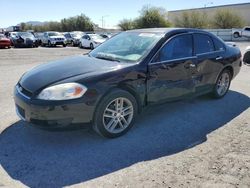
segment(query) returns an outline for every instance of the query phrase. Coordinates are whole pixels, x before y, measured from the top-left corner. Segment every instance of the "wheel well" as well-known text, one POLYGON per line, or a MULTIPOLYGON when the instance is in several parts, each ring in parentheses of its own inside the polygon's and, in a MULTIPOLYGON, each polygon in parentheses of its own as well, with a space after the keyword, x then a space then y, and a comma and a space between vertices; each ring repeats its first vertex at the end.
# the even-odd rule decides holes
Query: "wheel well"
POLYGON ((142 110, 142 108, 143 104, 138 94, 132 89, 124 85, 120 85, 116 88, 123 90, 124 90, 130 93, 136 100, 138 107, 138 112, 139 114, 142 110))
POLYGON ((229 70, 231 75, 231 77, 232 79, 234 75, 234 71, 232 67, 230 66, 225 67, 222 71, 227 70, 229 70))
POLYGON ((127 86, 123 85, 118 85, 118 86, 110 88, 108 91, 107 90, 98 101, 97 106, 103 98, 111 92, 116 89, 120 89, 128 92, 134 97, 137 103, 138 107, 138 112, 139 114, 142 110, 143 105, 143 101, 142 101, 137 93, 127 86))

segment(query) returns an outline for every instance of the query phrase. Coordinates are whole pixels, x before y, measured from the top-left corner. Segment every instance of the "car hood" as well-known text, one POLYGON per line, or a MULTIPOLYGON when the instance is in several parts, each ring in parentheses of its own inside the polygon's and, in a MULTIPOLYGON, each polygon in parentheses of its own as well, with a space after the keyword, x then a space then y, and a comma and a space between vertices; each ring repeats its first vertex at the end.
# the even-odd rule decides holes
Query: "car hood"
POLYGON ((49 38, 54 39, 65 39, 65 37, 63 36, 49 36, 49 38))
POLYGON ((94 39, 93 41, 97 43, 102 43, 106 41, 106 39, 94 39))
POLYGON ((6 38, 0 38, 0 41, 5 41, 3 42, 7 41, 10 41, 10 39, 6 38))
POLYGON ((25 73, 22 77, 19 82, 21 86, 32 93, 42 89, 50 85, 63 80, 76 76, 82 75, 83 77, 87 77, 104 73, 120 69, 126 67, 131 66, 131 63, 122 63, 113 61, 109 61, 98 59, 91 57, 86 56, 88 55, 82 55, 61 60, 44 64, 36 67, 25 73))
POLYGON ((22 39, 27 40, 25 39, 31 40, 35 40, 35 37, 31 36, 20 36, 22 39))

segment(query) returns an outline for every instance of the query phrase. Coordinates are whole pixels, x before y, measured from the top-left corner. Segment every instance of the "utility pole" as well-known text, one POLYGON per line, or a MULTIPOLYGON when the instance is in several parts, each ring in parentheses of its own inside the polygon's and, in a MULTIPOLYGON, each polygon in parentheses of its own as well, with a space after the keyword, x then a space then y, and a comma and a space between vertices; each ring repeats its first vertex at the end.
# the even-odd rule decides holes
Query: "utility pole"
POLYGON ((101 20, 102 24, 102 28, 106 27, 105 26, 105 22, 104 18, 109 16, 110 15, 105 15, 103 16, 102 16, 101 20))

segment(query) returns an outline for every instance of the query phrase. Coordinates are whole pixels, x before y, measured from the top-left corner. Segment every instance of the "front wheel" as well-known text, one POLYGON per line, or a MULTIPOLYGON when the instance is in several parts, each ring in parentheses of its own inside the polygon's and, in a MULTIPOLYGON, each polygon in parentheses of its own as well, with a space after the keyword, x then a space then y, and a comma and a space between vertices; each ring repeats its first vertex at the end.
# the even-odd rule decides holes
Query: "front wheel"
POLYGON ((96 132, 102 136, 110 138, 113 138, 118 137, 126 133, 132 126, 134 120, 137 114, 137 103, 135 99, 131 94, 126 91, 118 89, 117 89, 105 96, 101 102, 99 104, 96 109, 97 109, 95 114, 93 127, 96 132))
POLYGON ((93 43, 90 43, 90 49, 93 50, 94 48, 94 47, 93 43))
POLYGON ((230 71, 228 70, 224 70, 219 76, 215 85, 212 93, 214 98, 220 98, 224 97, 227 93, 229 89, 231 82, 232 76, 230 71))
POLYGON ((81 41, 79 44, 79 48, 83 48, 81 41))
POLYGON ((48 41, 48 47, 52 47, 52 45, 50 41, 48 41))

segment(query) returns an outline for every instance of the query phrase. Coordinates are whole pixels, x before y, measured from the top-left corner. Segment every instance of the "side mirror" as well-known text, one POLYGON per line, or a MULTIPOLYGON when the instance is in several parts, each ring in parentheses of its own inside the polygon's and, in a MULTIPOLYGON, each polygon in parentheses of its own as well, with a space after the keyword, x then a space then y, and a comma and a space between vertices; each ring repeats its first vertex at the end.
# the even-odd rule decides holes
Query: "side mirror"
POLYGON ((243 57, 243 60, 244 64, 250 65, 250 48, 248 48, 243 57))

